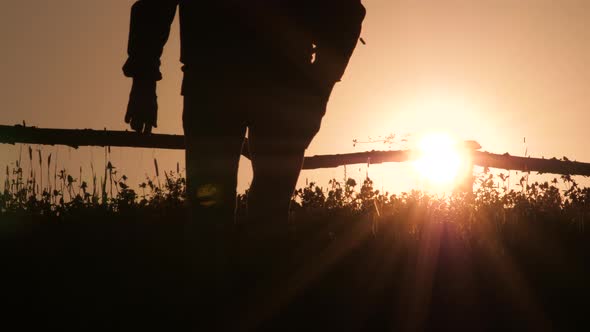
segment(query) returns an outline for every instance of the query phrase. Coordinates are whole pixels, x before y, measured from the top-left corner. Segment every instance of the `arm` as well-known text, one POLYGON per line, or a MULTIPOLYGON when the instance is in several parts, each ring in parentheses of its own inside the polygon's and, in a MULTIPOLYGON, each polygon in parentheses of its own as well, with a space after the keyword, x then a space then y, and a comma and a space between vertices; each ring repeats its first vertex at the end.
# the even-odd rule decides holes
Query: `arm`
POLYGON ((139 79, 157 81, 161 80, 162 76, 159 69, 160 65, 160 58, 163 52, 164 46, 168 39, 171 25, 175 15, 178 0, 139 0, 132 6, 128 50, 128 59, 123 68, 125 76, 139 79))
POLYGON ((123 68, 125 76, 133 78, 133 84, 125 118, 125 122, 130 124, 131 128, 139 132, 150 133, 152 128, 157 126, 157 110, 156 81, 161 80, 160 61, 164 46, 168 39, 170 31, 170 27, 174 17, 179 0, 139 0, 133 6, 131 12, 131 22, 128 49, 128 58, 123 68))
POLYGON ((317 9, 316 18, 316 22, 313 30, 316 47, 316 62, 314 63, 317 71, 318 79, 331 87, 342 78, 350 59, 359 39, 361 31, 362 23, 365 17, 366 11, 360 0, 323 0, 317 9))

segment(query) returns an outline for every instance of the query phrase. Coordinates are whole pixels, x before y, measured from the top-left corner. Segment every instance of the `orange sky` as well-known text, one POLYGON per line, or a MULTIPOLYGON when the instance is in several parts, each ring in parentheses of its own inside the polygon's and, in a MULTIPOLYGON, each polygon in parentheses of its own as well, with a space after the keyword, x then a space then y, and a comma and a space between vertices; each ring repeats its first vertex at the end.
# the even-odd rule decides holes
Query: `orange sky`
MULTIPOLYGON (((571 159, 590 161, 590 151, 587 147, 590 98, 590 0, 472 0, 438 1, 364 0, 368 13, 362 34, 368 45, 358 47, 342 83, 335 90, 322 128, 307 154, 343 153, 388 148, 378 144, 353 147, 352 140, 396 133, 417 135, 430 131, 448 131, 462 139, 475 139, 488 151, 524 155, 523 137, 527 137, 528 155, 539 157, 567 156, 571 159)), ((131 1, 111 0, 55 0, 51 1, 13 1, 3 4, 0 14, 0 71, 2 78, 0 93, 0 124, 26 123, 42 127, 111 129, 126 129, 123 119, 130 83, 122 74, 120 69, 125 59, 131 1)), ((181 109, 178 29, 175 25, 163 59, 164 78, 159 87, 160 116, 158 133, 181 133, 181 109)), ((154 174, 152 158, 157 156, 163 169, 175 169, 177 160, 182 162, 182 153, 150 150, 113 149, 112 162, 131 178, 131 185, 139 182, 145 173, 154 174)), ((369 173, 380 185, 393 190, 404 190, 420 184, 409 175, 409 166, 389 165, 381 167, 371 167, 369 173)), ((80 164, 87 170, 91 159, 98 169, 103 165, 102 149, 71 150, 61 147, 58 159, 76 174, 80 164)), ((301 183, 307 178, 326 185, 329 177, 343 178, 343 169, 302 172, 301 183)), ((0 167, 9 164, 18 156, 18 147, 2 145, 0 149, 0 167)), ((240 172, 240 189, 246 188, 249 180, 249 169, 245 163, 240 172)), ((348 176, 363 178, 366 166, 348 167, 348 176)), ((55 153, 56 148, 44 147, 44 153, 55 153)))

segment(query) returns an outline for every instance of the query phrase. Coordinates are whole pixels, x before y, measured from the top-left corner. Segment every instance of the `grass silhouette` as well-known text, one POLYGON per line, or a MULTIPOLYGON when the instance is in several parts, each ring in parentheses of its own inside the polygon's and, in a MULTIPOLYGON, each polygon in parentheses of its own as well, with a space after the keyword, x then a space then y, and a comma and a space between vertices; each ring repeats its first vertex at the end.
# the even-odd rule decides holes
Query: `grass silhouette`
MULTIPOLYGON (((473 193, 457 192, 442 197, 418 191, 391 195, 375 189, 369 177, 358 184, 354 179, 332 180, 324 188, 312 182, 294 192, 290 223, 268 232, 249 232, 245 221, 247 192, 238 196, 238 223, 223 241, 231 244, 233 263, 222 279, 226 295, 216 294, 230 308, 217 323, 220 330, 348 330, 364 331, 417 330, 582 329, 588 326, 587 306, 578 304, 588 300, 590 238, 586 227, 590 214, 590 189, 580 187, 569 175, 544 183, 529 183, 527 175, 521 178, 516 189, 508 189, 506 175, 479 174, 473 193)), ((181 171, 161 172, 155 160, 156 175, 134 189, 109 161, 99 179, 93 169, 91 184, 82 181, 82 170, 75 176, 29 149, 30 165, 37 156, 41 172, 26 172, 20 160, 12 170, 6 167, 6 179, 0 199, 0 237, 4 302, 7 306, 5 323, 12 319, 22 327, 57 326, 63 329, 181 329, 181 325, 196 328, 205 316, 203 288, 212 281, 202 279, 208 273, 201 249, 216 245, 187 232, 185 210, 185 183, 181 171)), ((199 232, 198 220, 193 227, 199 232)))

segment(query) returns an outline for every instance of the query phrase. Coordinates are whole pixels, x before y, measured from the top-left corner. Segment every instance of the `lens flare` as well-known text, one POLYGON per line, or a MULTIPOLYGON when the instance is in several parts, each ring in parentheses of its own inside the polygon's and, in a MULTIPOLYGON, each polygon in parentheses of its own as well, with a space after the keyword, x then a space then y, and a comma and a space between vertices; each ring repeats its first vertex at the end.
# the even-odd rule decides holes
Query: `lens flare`
POLYGON ((430 183, 437 185, 451 185, 456 183, 460 176, 462 176, 468 161, 466 154, 461 149, 457 140, 453 139, 450 135, 441 133, 432 134, 426 135, 419 141, 418 146, 416 159, 414 165, 420 176, 430 183))

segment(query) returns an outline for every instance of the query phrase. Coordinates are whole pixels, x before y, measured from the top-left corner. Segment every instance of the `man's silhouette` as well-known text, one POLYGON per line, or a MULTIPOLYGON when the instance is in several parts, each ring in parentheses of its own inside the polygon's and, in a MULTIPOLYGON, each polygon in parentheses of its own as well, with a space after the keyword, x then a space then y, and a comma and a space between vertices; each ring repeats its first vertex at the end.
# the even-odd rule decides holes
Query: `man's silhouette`
POLYGON ((249 219, 256 221, 283 221, 287 220, 290 201, 300 172, 305 150, 318 131, 334 84, 341 79, 358 40, 365 11, 359 0, 140 0, 133 4, 127 62, 123 65, 125 75, 134 79, 125 121, 136 131, 148 133, 157 125, 157 111, 156 82, 162 78, 159 68, 162 53, 178 6, 180 19, 181 53, 184 75, 182 90, 184 97, 183 125, 186 138, 187 196, 199 217, 210 216, 228 221, 232 220, 235 208, 238 163, 247 128, 254 176, 248 196, 249 219))

